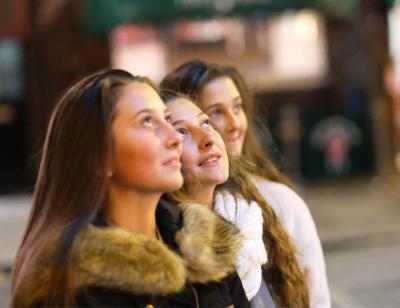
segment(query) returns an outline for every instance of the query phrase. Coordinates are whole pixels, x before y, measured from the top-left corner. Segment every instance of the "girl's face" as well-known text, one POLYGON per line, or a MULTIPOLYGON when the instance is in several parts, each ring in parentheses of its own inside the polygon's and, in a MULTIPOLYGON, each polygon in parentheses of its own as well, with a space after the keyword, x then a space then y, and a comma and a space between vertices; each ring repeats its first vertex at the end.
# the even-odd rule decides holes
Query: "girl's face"
POLYGON ((221 134, 229 151, 234 155, 240 155, 242 152, 243 145, 248 124, 246 116, 242 107, 242 98, 237 88, 231 78, 227 77, 219 77, 208 83, 202 90, 200 94, 200 103, 203 110, 210 118, 213 124, 221 134))
POLYGON ((176 190, 180 188, 183 182, 183 178, 180 170, 181 166, 180 157, 182 150, 182 142, 180 136, 170 123, 170 114, 155 90, 145 83, 133 82, 122 88, 119 98, 116 104, 116 114, 112 126, 112 133, 114 144, 110 170, 111 183, 120 187, 145 192, 163 192, 176 190))
POLYGON ((218 132, 214 130, 209 121, 208 116, 199 109, 195 104, 188 100, 183 98, 178 98, 168 103, 168 107, 171 112, 173 127, 182 135, 183 145, 183 150, 181 159, 185 185, 187 187, 218 185, 226 181, 229 175, 229 167, 226 149, 223 141, 218 132))

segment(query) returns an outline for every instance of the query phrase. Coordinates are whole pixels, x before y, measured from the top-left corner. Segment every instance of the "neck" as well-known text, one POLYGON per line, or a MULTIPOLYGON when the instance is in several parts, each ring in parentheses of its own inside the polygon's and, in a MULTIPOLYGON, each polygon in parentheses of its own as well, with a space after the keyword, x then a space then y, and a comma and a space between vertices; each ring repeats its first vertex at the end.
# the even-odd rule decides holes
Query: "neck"
POLYGON ((212 208, 213 200, 213 196, 216 185, 212 185, 206 186, 197 185, 195 186, 188 186, 187 189, 188 195, 191 200, 198 203, 206 205, 207 207, 211 209, 212 208))
POLYGON ((107 223, 117 226, 129 232, 146 235, 152 237, 156 237, 156 229, 155 212, 161 193, 150 193, 140 192, 130 189, 123 188, 119 186, 111 184, 110 186, 109 201, 109 205, 106 210, 105 217, 107 223))

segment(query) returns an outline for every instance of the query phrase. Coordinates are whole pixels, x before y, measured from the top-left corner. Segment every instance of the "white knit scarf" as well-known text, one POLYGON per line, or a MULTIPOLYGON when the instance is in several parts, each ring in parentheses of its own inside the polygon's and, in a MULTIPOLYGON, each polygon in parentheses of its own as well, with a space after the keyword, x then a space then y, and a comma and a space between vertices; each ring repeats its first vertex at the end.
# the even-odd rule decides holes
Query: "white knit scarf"
POLYGON ((266 249, 262 239, 263 231, 263 221, 261 209, 257 203, 253 201, 249 204, 242 196, 234 196, 226 191, 216 193, 214 200, 214 210, 220 215, 237 226, 241 231, 244 238, 243 245, 239 253, 236 268, 242 282, 244 289, 249 300, 256 294, 260 287, 262 278, 262 273, 261 266, 268 261, 266 249))

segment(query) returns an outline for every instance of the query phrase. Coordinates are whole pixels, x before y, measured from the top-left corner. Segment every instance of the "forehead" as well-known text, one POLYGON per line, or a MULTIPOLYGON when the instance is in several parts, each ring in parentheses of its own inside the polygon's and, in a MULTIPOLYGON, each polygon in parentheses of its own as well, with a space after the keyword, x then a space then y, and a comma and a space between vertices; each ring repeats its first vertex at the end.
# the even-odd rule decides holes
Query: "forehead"
POLYGON ((224 76, 212 80, 205 86, 201 92, 201 96, 200 96, 202 104, 217 103, 215 102, 221 103, 230 101, 236 97, 241 96, 237 88, 232 79, 226 76, 224 76))
POLYGON ((152 109, 163 112, 166 108, 157 92, 149 85, 145 83, 137 81, 134 81, 123 87, 120 96, 118 100, 118 110, 124 110, 128 109, 134 112, 138 112, 144 109, 152 109))
POLYGON ((188 121, 198 116, 197 115, 202 112, 201 111, 193 102, 185 98, 176 98, 168 103, 167 105, 172 115, 173 121, 182 120, 188 121))

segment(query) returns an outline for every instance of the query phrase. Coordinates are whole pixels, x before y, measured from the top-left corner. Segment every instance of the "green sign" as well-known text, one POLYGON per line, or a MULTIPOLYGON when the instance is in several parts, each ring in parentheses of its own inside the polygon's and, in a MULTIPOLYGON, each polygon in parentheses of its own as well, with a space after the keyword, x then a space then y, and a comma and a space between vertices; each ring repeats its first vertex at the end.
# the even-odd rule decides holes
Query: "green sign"
POLYGON ((151 23, 156 24, 172 22, 178 20, 202 18, 211 18, 217 16, 240 16, 263 15, 283 11, 289 9, 300 9, 313 6, 315 0, 86 0, 82 2, 87 28, 90 33, 99 34, 104 34, 109 32, 118 25, 124 23, 151 23))

